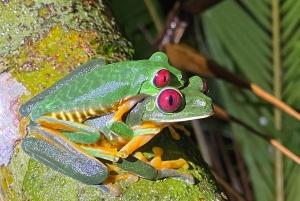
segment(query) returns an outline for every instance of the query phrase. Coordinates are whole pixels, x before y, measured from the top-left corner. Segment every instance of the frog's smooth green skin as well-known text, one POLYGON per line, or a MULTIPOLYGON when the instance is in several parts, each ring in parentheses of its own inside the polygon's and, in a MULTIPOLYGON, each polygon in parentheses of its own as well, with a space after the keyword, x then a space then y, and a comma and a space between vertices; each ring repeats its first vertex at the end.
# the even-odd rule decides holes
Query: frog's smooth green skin
MULTIPOLYGON (((105 158, 98 154, 97 155, 97 150, 90 149, 88 147, 84 150, 79 146, 60 134, 54 134, 41 127, 36 127, 32 126, 34 131, 41 135, 40 139, 34 137, 30 137, 24 140, 22 147, 27 154, 44 164, 71 177, 84 183, 95 184, 94 177, 89 182, 89 175, 83 172, 81 172, 77 165, 73 166, 71 162, 66 165, 66 158, 69 156, 80 161, 88 161, 96 164, 85 168, 87 168, 96 175, 96 182, 100 183, 104 181, 108 176, 106 167, 98 161, 98 163, 95 162, 89 154, 91 154, 97 157, 105 158), (42 150, 41 146, 33 146, 34 143, 38 143, 43 144, 46 148, 42 150)), ((192 77, 187 87, 181 90, 185 101, 179 110, 168 115, 160 110, 157 110, 156 101, 156 96, 152 96, 147 98, 132 109, 127 116, 125 121, 133 127, 138 126, 140 130, 143 121, 150 121, 152 117, 155 117, 154 124, 157 124, 162 129, 161 125, 166 126, 165 122, 176 122, 196 118, 203 118, 213 114, 211 103, 211 99, 207 97, 199 91, 201 86, 202 80, 198 77, 192 77), (153 116, 148 114, 155 113, 157 114, 153 116), (172 114, 176 116, 175 118, 171 118, 172 114), (148 104, 154 104, 151 108, 148 104), (159 116, 164 118, 156 118, 155 116, 159 116)), ((193 184, 193 178, 191 175, 182 173, 175 170, 167 169, 157 170, 150 165, 130 156, 113 163, 125 170, 132 172, 140 176, 151 180, 155 180, 163 178, 170 177, 185 181, 193 184)), ((115 114, 110 114, 88 120, 84 123, 92 127, 94 127, 100 130, 108 137, 111 135, 111 131, 106 128, 106 122, 115 114)), ((106 192, 112 192, 108 189, 119 189, 100 185, 97 186, 106 192)), ((113 190, 114 194, 118 194, 119 190, 113 190)))
POLYGON ((68 74, 58 81, 32 98, 28 101, 20 106, 19 111, 20 114, 25 117, 29 115, 32 109, 37 103, 41 101, 46 97, 51 94, 55 91, 59 89, 66 84, 80 76, 96 69, 100 67, 105 65, 106 63, 103 59, 99 58, 101 59, 95 59, 91 60, 86 63, 79 66, 71 73, 68 74))
MULTIPOLYGON (((179 87, 184 84, 181 72, 168 64, 168 58, 163 52, 158 52, 153 54, 149 60, 130 61, 111 64, 103 66, 103 61, 91 61, 84 65, 74 72, 59 81, 47 90, 38 95, 20 107, 20 114, 27 115, 30 111, 30 120, 40 125, 61 130, 71 131, 79 143, 91 143, 95 142, 99 139, 100 135, 99 131, 81 123, 86 119, 103 115, 109 113, 118 111, 112 119, 107 124, 107 128, 113 128, 115 123, 122 124, 121 117, 127 111, 137 102, 145 98, 145 94, 150 95, 157 93, 162 86, 155 86, 155 79, 157 79, 157 73, 163 70, 168 70, 171 80, 163 84, 179 87), (82 133, 85 134, 85 139, 80 138, 82 133)), ((163 73, 162 78, 166 78, 163 73)), ((122 127, 127 127, 124 123, 122 127)))
MULTIPOLYGON (((58 106, 47 105, 47 103, 52 103, 53 99, 50 97, 54 97, 58 98, 57 103, 61 106, 65 106, 67 110, 70 103, 63 103, 69 99, 80 98, 85 95, 87 96, 91 93, 100 92, 102 98, 107 98, 106 94, 108 89, 110 93, 116 91, 114 90, 122 91, 121 95, 115 95, 118 97, 111 97, 112 100, 120 101, 129 97, 135 96, 137 93, 154 94, 160 89, 153 85, 152 81, 157 71, 161 69, 168 69, 171 73, 170 86, 179 87, 183 85, 184 83, 181 72, 168 64, 168 58, 163 52, 156 52, 151 56, 149 60, 129 61, 122 62, 105 65, 105 61, 101 59, 94 59, 80 66, 45 90, 31 99, 20 107, 19 111, 22 116, 27 116, 34 108, 36 114, 32 117, 37 117, 50 112, 61 111, 56 109, 58 106), (60 96, 66 91, 70 97, 65 100, 66 95, 60 96), (74 90, 80 88, 81 92, 74 90), (71 85, 71 87, 66 87, 65 85, 71 85), (43 106, 47 107, 45 109, 41 108, 43 106), (43 103, 43 99, 47 99, 43 103), (108 84, 111 84, 109 88, 108 84), (83 75, 86 77, 81 77, 83 75)), ((77 103, 73 106, 80 106, 84 103, 77 103)), ((98 102, 101 106, 102 101, 98 102)))

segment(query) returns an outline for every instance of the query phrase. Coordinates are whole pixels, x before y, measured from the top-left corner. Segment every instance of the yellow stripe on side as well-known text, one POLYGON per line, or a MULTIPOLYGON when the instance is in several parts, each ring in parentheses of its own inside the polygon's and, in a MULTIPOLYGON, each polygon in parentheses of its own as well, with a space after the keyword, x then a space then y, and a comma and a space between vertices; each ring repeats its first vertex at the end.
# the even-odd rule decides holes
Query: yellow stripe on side
POLYGON ((46 114, 45 116, 50 116, 54 118, 66 121, 78 122, 82 122, 90 118, 100 116, 107 114, 112 113, 117 111, 120 105, 119 104, 115 104, 109 108, 103 108, 100 104, 98 109, 89 108, 88 110, 69 112, 55 112, 46 114))

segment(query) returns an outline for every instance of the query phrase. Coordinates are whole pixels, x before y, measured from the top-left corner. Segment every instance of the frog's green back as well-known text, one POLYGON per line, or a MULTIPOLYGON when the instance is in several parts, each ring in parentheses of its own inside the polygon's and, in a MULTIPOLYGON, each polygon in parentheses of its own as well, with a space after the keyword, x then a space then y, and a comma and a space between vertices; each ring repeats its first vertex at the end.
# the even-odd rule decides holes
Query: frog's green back
POLYGON ((108 109, 117 104, 124 99, 134 96, 142 92, 150 95, 156 93, 160 90, 154 86, 153 87, 152 81, 157 71, 163 68, 168 69, 171 73, 172 85, 182 85, 183 83, 181 72, 171 66, 164 60, 153 60, 151 56, 150 60, 131 61, 109 64, 80 76, 66 84, 46 97, 34 107, 31 113, 31 118, 33 121, 38 117, 45 114, 55 112, 66 112, 85 111, 91 109, 96 109, 103 108, 104 110, 108 109))
POLYGON ((103 66, 107 63, 102 59, 100 58, 96 59, 93 59, 79 66, 73 71, 65 76, 63 78, 56 82, 52 85, 35 96, 25 103, 21 105, 19 109, 19 113, 23 116, 28 116, 37 103, 41 101, 50 94, 59 89, 66 84, 72 80, 75 79, 80 76, 103 66))

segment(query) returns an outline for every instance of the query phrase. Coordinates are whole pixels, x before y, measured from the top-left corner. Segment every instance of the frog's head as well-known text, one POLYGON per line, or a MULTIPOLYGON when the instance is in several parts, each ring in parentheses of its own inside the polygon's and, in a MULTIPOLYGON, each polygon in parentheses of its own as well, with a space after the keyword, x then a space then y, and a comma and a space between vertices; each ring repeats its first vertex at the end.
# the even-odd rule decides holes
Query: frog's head
POLYGON ((136 106, 128 115, 126 119, 133 125, 139 123, 143 121, 151 121, 157 123, 168 123, 185 121, 189 120, 205 118, 213 114, 212 100, 202 92, 206 92, 205 83, 199 76, 195 76, 191 78, 190 77, 188 86, 180 90, 173 87, 166 87, 161 90, 158 94, 154 96, 150 96, 136 106))
POLYGON ((171 86, 177 88, 181 87, 183 86, 185 81, 184 82, 183 76, 181 71, 175 68, 169 64, 168 58, 166 54, 162 52, 156 52, 148 59, 150 60, 145 60, 139 61, 141 65, 146 66, 144 67, 148 70, 143 70, 142 74, 143 72, 147 78, 148 76, 150 82, 144 82, 141 88, 140 93, 151 94, 155 94, 157 91, 166 86, 171 86))

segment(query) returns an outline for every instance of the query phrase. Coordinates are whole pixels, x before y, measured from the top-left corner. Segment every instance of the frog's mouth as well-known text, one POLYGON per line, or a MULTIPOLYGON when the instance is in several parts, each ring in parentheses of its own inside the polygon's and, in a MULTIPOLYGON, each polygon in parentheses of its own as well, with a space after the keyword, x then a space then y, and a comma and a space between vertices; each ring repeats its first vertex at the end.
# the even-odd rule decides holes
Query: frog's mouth
POLYGON ((139 122, 145 121, 149 121, 159 123, 170 123, 188 121, 198 119, 206 118, 214 114, 213 105, 208 100, 208 103, 204 104, 203 103, 198 105, 194 106, 191 108, 186 107, 186 103, 185 103, 176 111, 168 113, 166 112, 161 111, 158 107, 156 107, 152 110, 151 111, 146 109, 146 104, 141 101, 136 105, 127 113, 123 116, 124 123, 126 121, 138 123, 139 122))
POLYGON ((176 113, 170 114, 171 115, 153 116, 151 117, 151 121, 157 122, 160 123, 173 123, 187 121, 193 120, 206 118, 214 114, 213 110, 212 112, 200 115, 196 115, 192 116, 182 117, 180 113, 180 115, 176 115, 176 113))
POLYGON ((156 120, 157 122, 164 123, 173 123, 180 122, 189 121, 193 120, 206 118, 211 116, 215 113, 212 111, 211 113, 199 116, 188 117, 184 118, 176 119, 177 118, 173 119, 166 119, 156 120))

